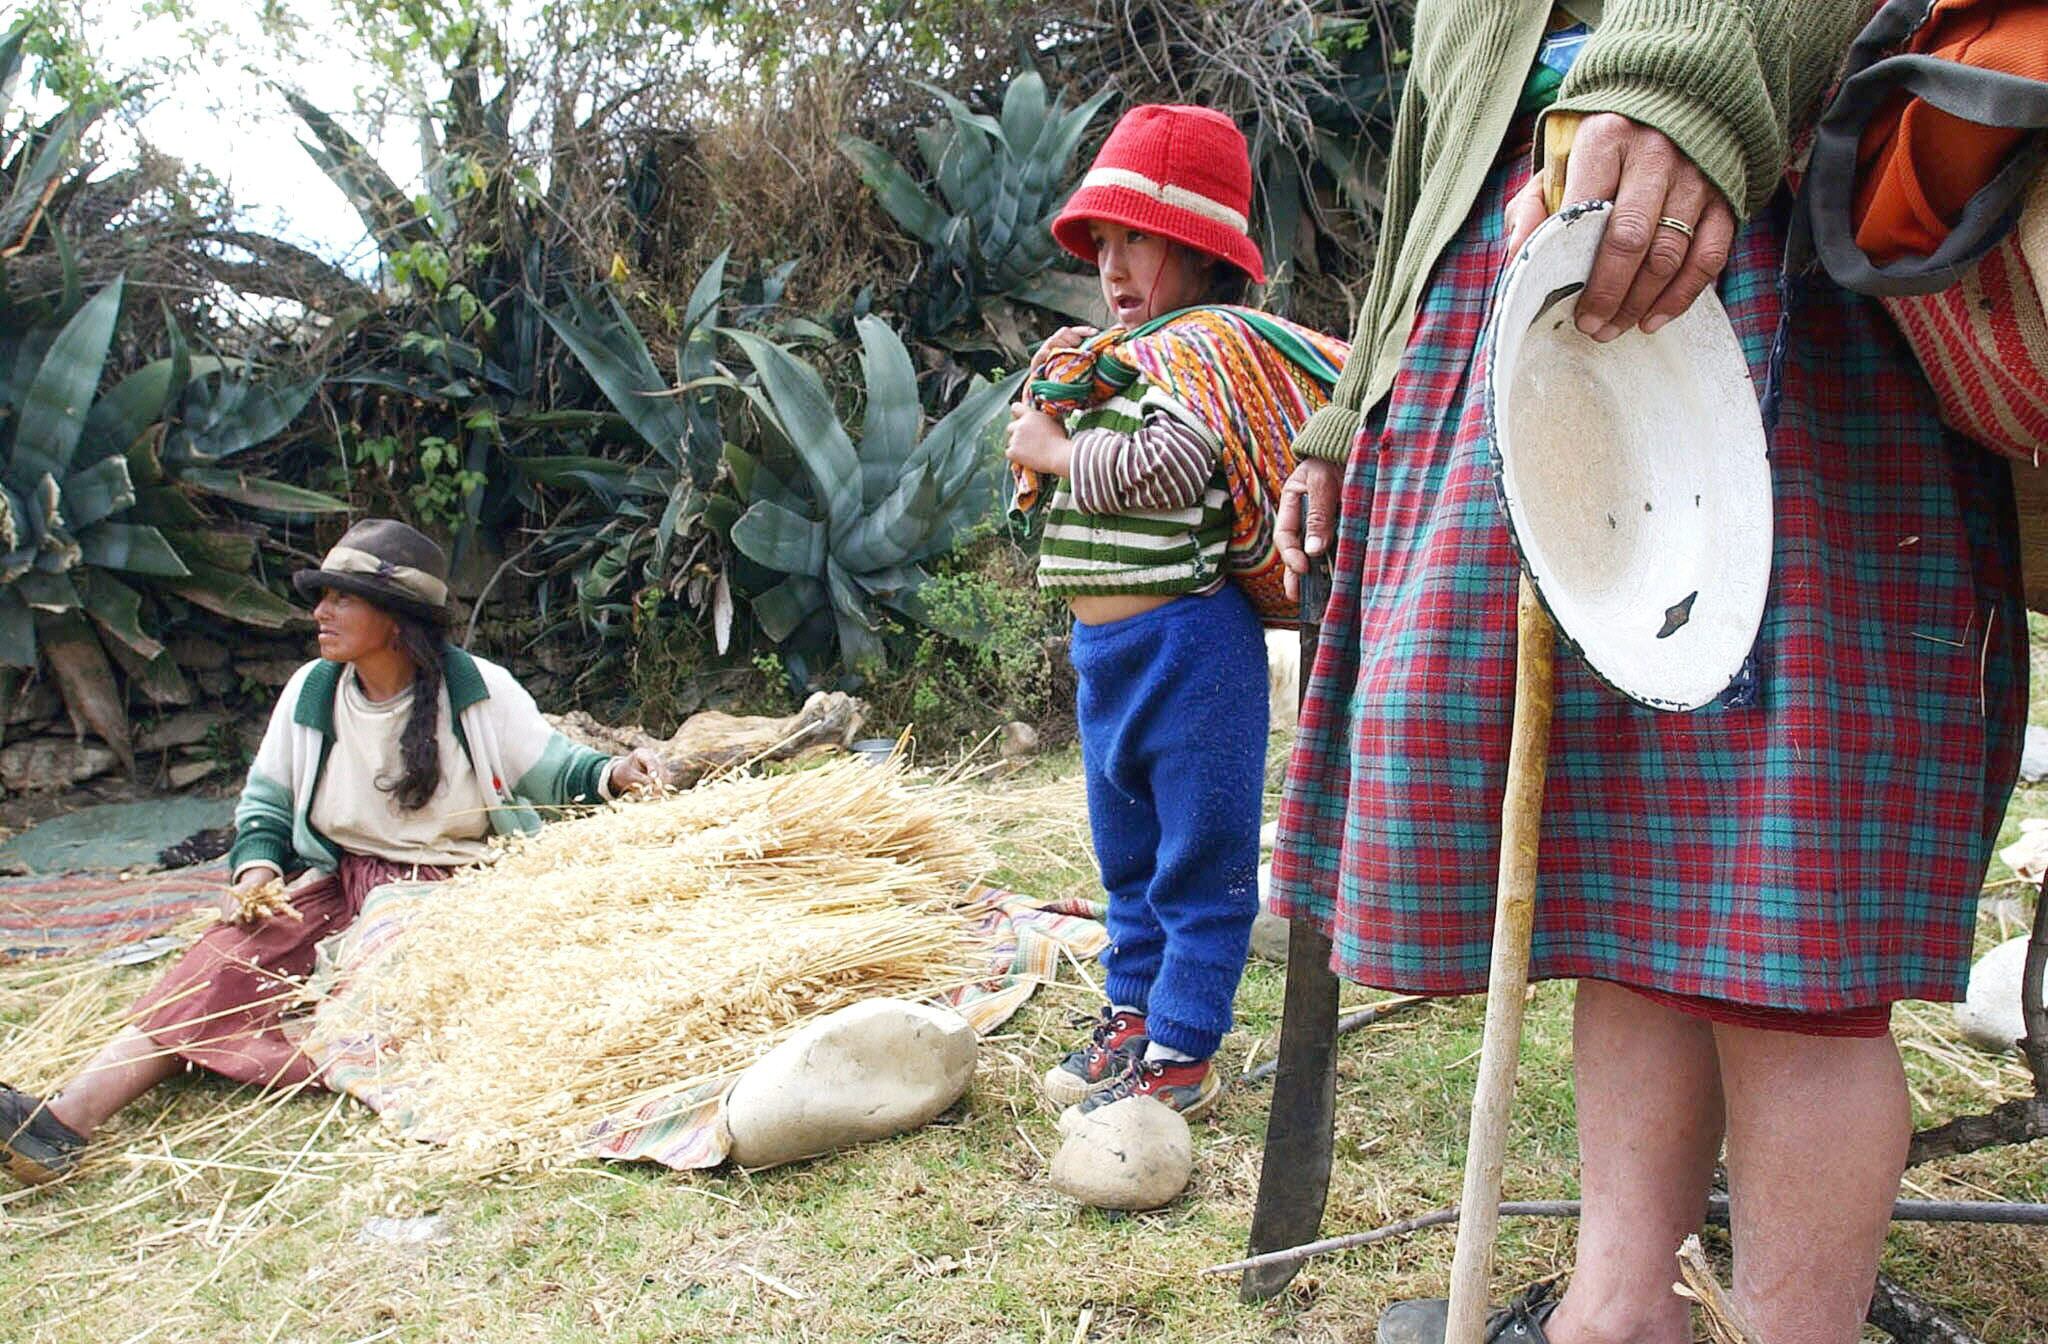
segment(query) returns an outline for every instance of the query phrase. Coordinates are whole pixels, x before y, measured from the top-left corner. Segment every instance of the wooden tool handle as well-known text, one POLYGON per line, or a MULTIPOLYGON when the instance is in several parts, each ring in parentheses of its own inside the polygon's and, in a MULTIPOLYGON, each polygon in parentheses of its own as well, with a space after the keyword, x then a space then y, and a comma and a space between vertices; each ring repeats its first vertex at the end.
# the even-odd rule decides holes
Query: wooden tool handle
MULTIPOLYGON (((1554 695, 1554 628, 1526 572, 1519 579, 1517 615, 1517 680, 1497 884, 1497 898, 1479 1075, 1473 1103, 1445 1335, 1446 1344, 1483 1344, 1493 1266, 1506 1140, 1523 1026, 1536 893, 1541 816, 1554 695)), ((1555 214, 1563 196, 1565 163, 1577 125, 1577 115, 1559 113, 1546 117, 1544 155, 1546 205, 1555 214)))

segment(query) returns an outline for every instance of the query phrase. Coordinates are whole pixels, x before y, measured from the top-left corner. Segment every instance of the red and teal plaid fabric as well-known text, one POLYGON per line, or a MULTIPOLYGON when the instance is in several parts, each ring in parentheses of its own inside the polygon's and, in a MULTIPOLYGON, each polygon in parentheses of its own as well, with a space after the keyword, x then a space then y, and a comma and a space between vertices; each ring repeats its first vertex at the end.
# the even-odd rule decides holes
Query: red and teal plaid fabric
MULTIPOLYGON (((1675 993, 1811 1012, 1961 995, 1967 972, 1976 897, 2017 761, 2025 710, 2027 649, 2009 479, 2004 464, 1944 431, 1912 358, 1875 304, 1824 285, 1798 302, 1771 449, 1777 503, 1773 588, 1750 679, 1722 702, 1689 716, 1648 711, 1621 700, 1563 652, 1545 806, 1532 973, 1539 978, 1593 977, 1675 993)), ((1333 935, 1336 969, 1355 981, 1415 993, 1479 992, 1486 981, 1514 676, 1515 557, 1499 510, 1482 409, 1480 342, 1501 260, 1501 206, 1528 171, 1520 154, 1505 159, 1439 264, 1391 396, 1349 459, 1324 632, 1285 789, 1273 874, 1276 907, 1315 918, 1333 935)), ((1777 322, 1781 229, 1773 216, 1746 227, 1719 288, 1761 387, 1777 322)))

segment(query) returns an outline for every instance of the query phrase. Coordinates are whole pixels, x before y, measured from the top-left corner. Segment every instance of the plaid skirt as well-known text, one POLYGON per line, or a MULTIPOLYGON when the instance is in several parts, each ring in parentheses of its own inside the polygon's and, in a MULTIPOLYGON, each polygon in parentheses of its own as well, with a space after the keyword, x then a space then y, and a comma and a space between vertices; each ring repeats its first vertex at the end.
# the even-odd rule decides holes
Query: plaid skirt
MULTIPOLYGON (((1746 676, 1719 702, 1691 715, 1651 711, 1620 699, 1562 648, 1542 831, 1532 976, 1597 978, 1663 992, 1810 1013, 1963 995, 1978 891, 2016 770, 2026 710, 2027 644, 2010 479, 2006 464, 1943 429, 1919 368, 1876 303, 1819 282, 1794 300, 1770 445, 1776 516, 1771 597, 1746 676)), ((1461 232, 1439 260, 1390 396, 1371 418, 1347 462, 1325 625, 1284 790, 1273 869, 1274 905, 1329 932, 1339 973, 1372 986, 1417 993, 1477 993, 1487 980, 1514 678, 1516 557, 1499 507, 1482 406, 1482 336, 1503 257, 1502 205, 1527 177, 1526 154, 1498 164, 1461 232)), ((1746 225, 1718 288, 1761 388, 1779 323, 1782 211, 1746 225)))

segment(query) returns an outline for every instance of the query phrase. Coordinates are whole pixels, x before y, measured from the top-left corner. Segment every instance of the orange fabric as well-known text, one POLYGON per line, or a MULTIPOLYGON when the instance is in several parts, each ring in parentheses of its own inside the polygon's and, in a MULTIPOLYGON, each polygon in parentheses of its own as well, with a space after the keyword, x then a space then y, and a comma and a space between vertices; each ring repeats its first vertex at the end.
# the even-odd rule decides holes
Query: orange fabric
MULTIPOLYGON (((1975 125, 1903 94, 1872 118, 1861 142, 1856 209, 1857 245, 1879 265, 1910 255, 1929 256, 1945 240, 1969 198, 1994 176, 2026 132, 1975 125)), ((1939 0, 1907 46, 1911 51, 2048 82, 2048 0, 1939 0)))

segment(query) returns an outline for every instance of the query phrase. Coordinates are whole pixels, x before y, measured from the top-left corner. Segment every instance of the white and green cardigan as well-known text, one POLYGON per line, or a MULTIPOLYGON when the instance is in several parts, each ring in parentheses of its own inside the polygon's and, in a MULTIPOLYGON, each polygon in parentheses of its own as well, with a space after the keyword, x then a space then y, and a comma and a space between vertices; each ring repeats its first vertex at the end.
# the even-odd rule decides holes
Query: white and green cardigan
MULTIPOLYGON (((575 743, 547 724, 533 699, 507 670, 451 646, 445 651, 443 669, 456 741, 467 751, 491 806, 490 825, 496 834, 532 832, 542 824, 539 808, 602 801, 611 757, 575 743)), ((333 702, 345 665, 320 659, 297 670, 280 695, 235 811, 237 837, 230 854, 231 871, 238 874, 251 865, 270 864, 285 874, 305 867, 330 872, 339 866, 341 852, 309 823, 309 811, 334 740, 333 702)))

